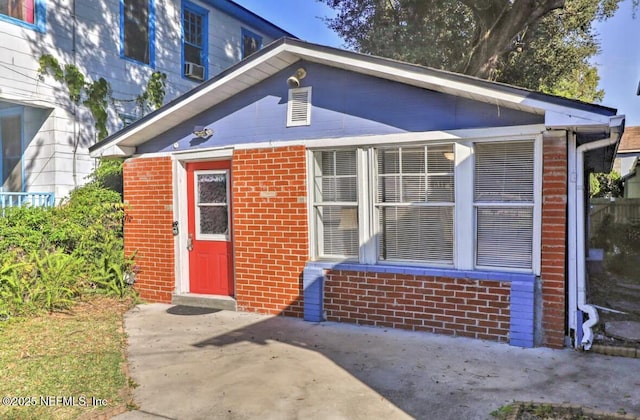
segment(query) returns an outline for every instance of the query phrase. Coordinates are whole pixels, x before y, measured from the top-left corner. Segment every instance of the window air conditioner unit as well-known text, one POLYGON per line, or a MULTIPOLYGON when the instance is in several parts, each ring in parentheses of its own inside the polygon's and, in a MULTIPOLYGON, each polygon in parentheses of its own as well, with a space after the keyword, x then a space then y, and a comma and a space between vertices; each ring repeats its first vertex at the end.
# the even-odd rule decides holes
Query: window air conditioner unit
POLYGON ((205 71, 204 66, 195 63, 189 62, 185 62, 185 66, 184 73, 186 77, 188 77, 200 80, 204 80, 205 71))

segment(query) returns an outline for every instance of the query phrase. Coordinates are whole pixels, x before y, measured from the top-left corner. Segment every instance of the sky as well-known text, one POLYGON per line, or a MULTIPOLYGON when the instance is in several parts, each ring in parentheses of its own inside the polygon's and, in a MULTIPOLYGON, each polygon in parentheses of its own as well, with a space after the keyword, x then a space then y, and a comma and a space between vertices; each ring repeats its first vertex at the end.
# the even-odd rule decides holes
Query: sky
MULTIPOLYGON (((636 95, 640 81, 640 9, 634 20, 632 16, 631 0, 625 0, 612 18, 602 22, 596 22, 595 28, 600 35, 602 52, 591 61, 599 68, 600 79, 599 88, 606 90, 602 105, 618 109, 618 114, 626 115, 626 126, 640 125, 640 96, 636 95)), ((322 18, 335 16, 332 9, 316 0, 233 0, 237 3, 277 25, 301 39, 318 44, 336 47, 343 47, 343 40, 327 27, 322 18)))

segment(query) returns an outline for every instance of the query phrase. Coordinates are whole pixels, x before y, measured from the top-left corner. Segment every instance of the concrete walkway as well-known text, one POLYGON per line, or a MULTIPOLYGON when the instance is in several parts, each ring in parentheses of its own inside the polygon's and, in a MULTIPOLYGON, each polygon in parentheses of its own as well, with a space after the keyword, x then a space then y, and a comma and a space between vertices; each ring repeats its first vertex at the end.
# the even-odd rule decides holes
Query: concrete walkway
POLYGON ((137 307, 127 314, 125 324, 129 339, 129 364, 133 378, 139 385, 133 393, 140 410, 120 415, 117 419, 395 419, 409 418, 432 419, 487 419, 491 411, 514 400, 556 403, 575 403, 600 410, 640 415, 640 359, 612 357, 569 350, 522 349, 492 342, 331 323, 312 324, 296 319, 224 311, 212 313, 168 305, 152 304, 137 307))

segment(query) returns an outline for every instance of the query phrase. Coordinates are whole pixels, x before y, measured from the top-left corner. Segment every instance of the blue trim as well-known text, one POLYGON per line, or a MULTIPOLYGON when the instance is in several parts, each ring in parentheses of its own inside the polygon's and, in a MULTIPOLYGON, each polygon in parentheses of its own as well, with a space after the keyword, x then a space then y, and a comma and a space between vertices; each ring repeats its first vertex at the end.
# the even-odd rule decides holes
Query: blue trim
POLYGON ((149 54, 149 63, 145 63, 129 57, 125 56, 125 36, 124 32, 125 22, 124 0, 119 0, 120 8, 120 55, 121 59, 134 63, 155 69, 155 0, 148 0, 149 3, 148 8, 148 28, 149 54))
POLYGON ((323 305, 324 270, 339 270, 370 273, 382 273, 403 274, 419 276, 435 276, 439 277, 472 279, 480 281, 493 281, 510 282, 510 318, 509 345, 528 348, 534 347, 535 321, 534 315, 535 301, 535 283, 536 279, 535 275, 497 272, 488 272, 430 268, 381 265, 368 265, 346 262, 330 262, 316 261, 307 263, 303 271, 304 320, 315 322, 324 321, 323 305))
POLYGON ((24 21, 4 14, 0 14, 0 21, 4 21, 19 26, 30 29, 35 30, 42 33, 46 33, 46 9, 45 0, 34 0, 34 23, 32 24, 24 21))
POLYGON ((312 266, 308 264, 303 271, 303 303, 304 321, 319 322, 324 321, 323 304, 324 274, 324 270, 321 268, 312 266))
POLYGON ((245 54, 244 47, 244 40, 245 36, 248 37, 253 38, 257 40, 258 46, 256 52, 262 49, 263 43, 262 37, 259 35, 243 27, 241 29, 241 53, 242 57, 241 58, 243 59, 249 54, 245 54))
POLYGON ((193 82, 200 83, 208 79, 209 66, 208 45, 209 44, 208 40, 209 10, 199 6, 187 0, 183 0, 182 2, 180 18, 181 19, 180 26, 180 31, 181 37, 180 41, 181 53, 181 68, 180 73, 183 79, 193 82), (202 43, 203 41, 201 56, 202 64, 204 68, 204 80, 200 81, 186 76, 184 72, 185 66, 185 60, 184 47, 185 43, 184 24, 184 9, 190 10, 189 11, 202 17, 202 43))
POLYGON ((283 37, 297 38, 297 37, 259 16, 247 9, 231 1, 225 0, 201 0, 206 4, 210 5, 215 8, 236 19, 243 23, 256 29, 270 37, 276 39, 283 37))
POLYGON ((532 274, 511 273, 487 271, 477 271, 433 268, 423 267, 411 267, 395 265, 387 265, 377 264, 373 265, 345 262, 312 261, 307 263, 307 267, 316 267, 324 269, 328 269, 380 273, 403 274, 421 276, 433 276, 455 278, 464 278, 476 280, 498 281, 511 282, 533 282, 536 277, 532 274))

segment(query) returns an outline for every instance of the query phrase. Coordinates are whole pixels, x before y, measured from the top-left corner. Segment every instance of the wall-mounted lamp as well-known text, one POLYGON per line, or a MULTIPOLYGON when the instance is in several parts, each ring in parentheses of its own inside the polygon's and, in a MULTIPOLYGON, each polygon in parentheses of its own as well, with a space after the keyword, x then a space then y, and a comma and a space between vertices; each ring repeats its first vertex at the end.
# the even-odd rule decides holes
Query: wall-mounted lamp
POLYGON ((213 130, 209 128, 202 126, 195 126, 193 131, 193 135, 197 137, 206 139, 212 136, 213 134, 213 130))
POLYGON ((301 67, 296 70, 295 74, 291 76, 287 79, 287 83, 289 87, 293 88, 297 88, 300 87, 300 81, 306 77, 307 73, 305 69, 301 67))

